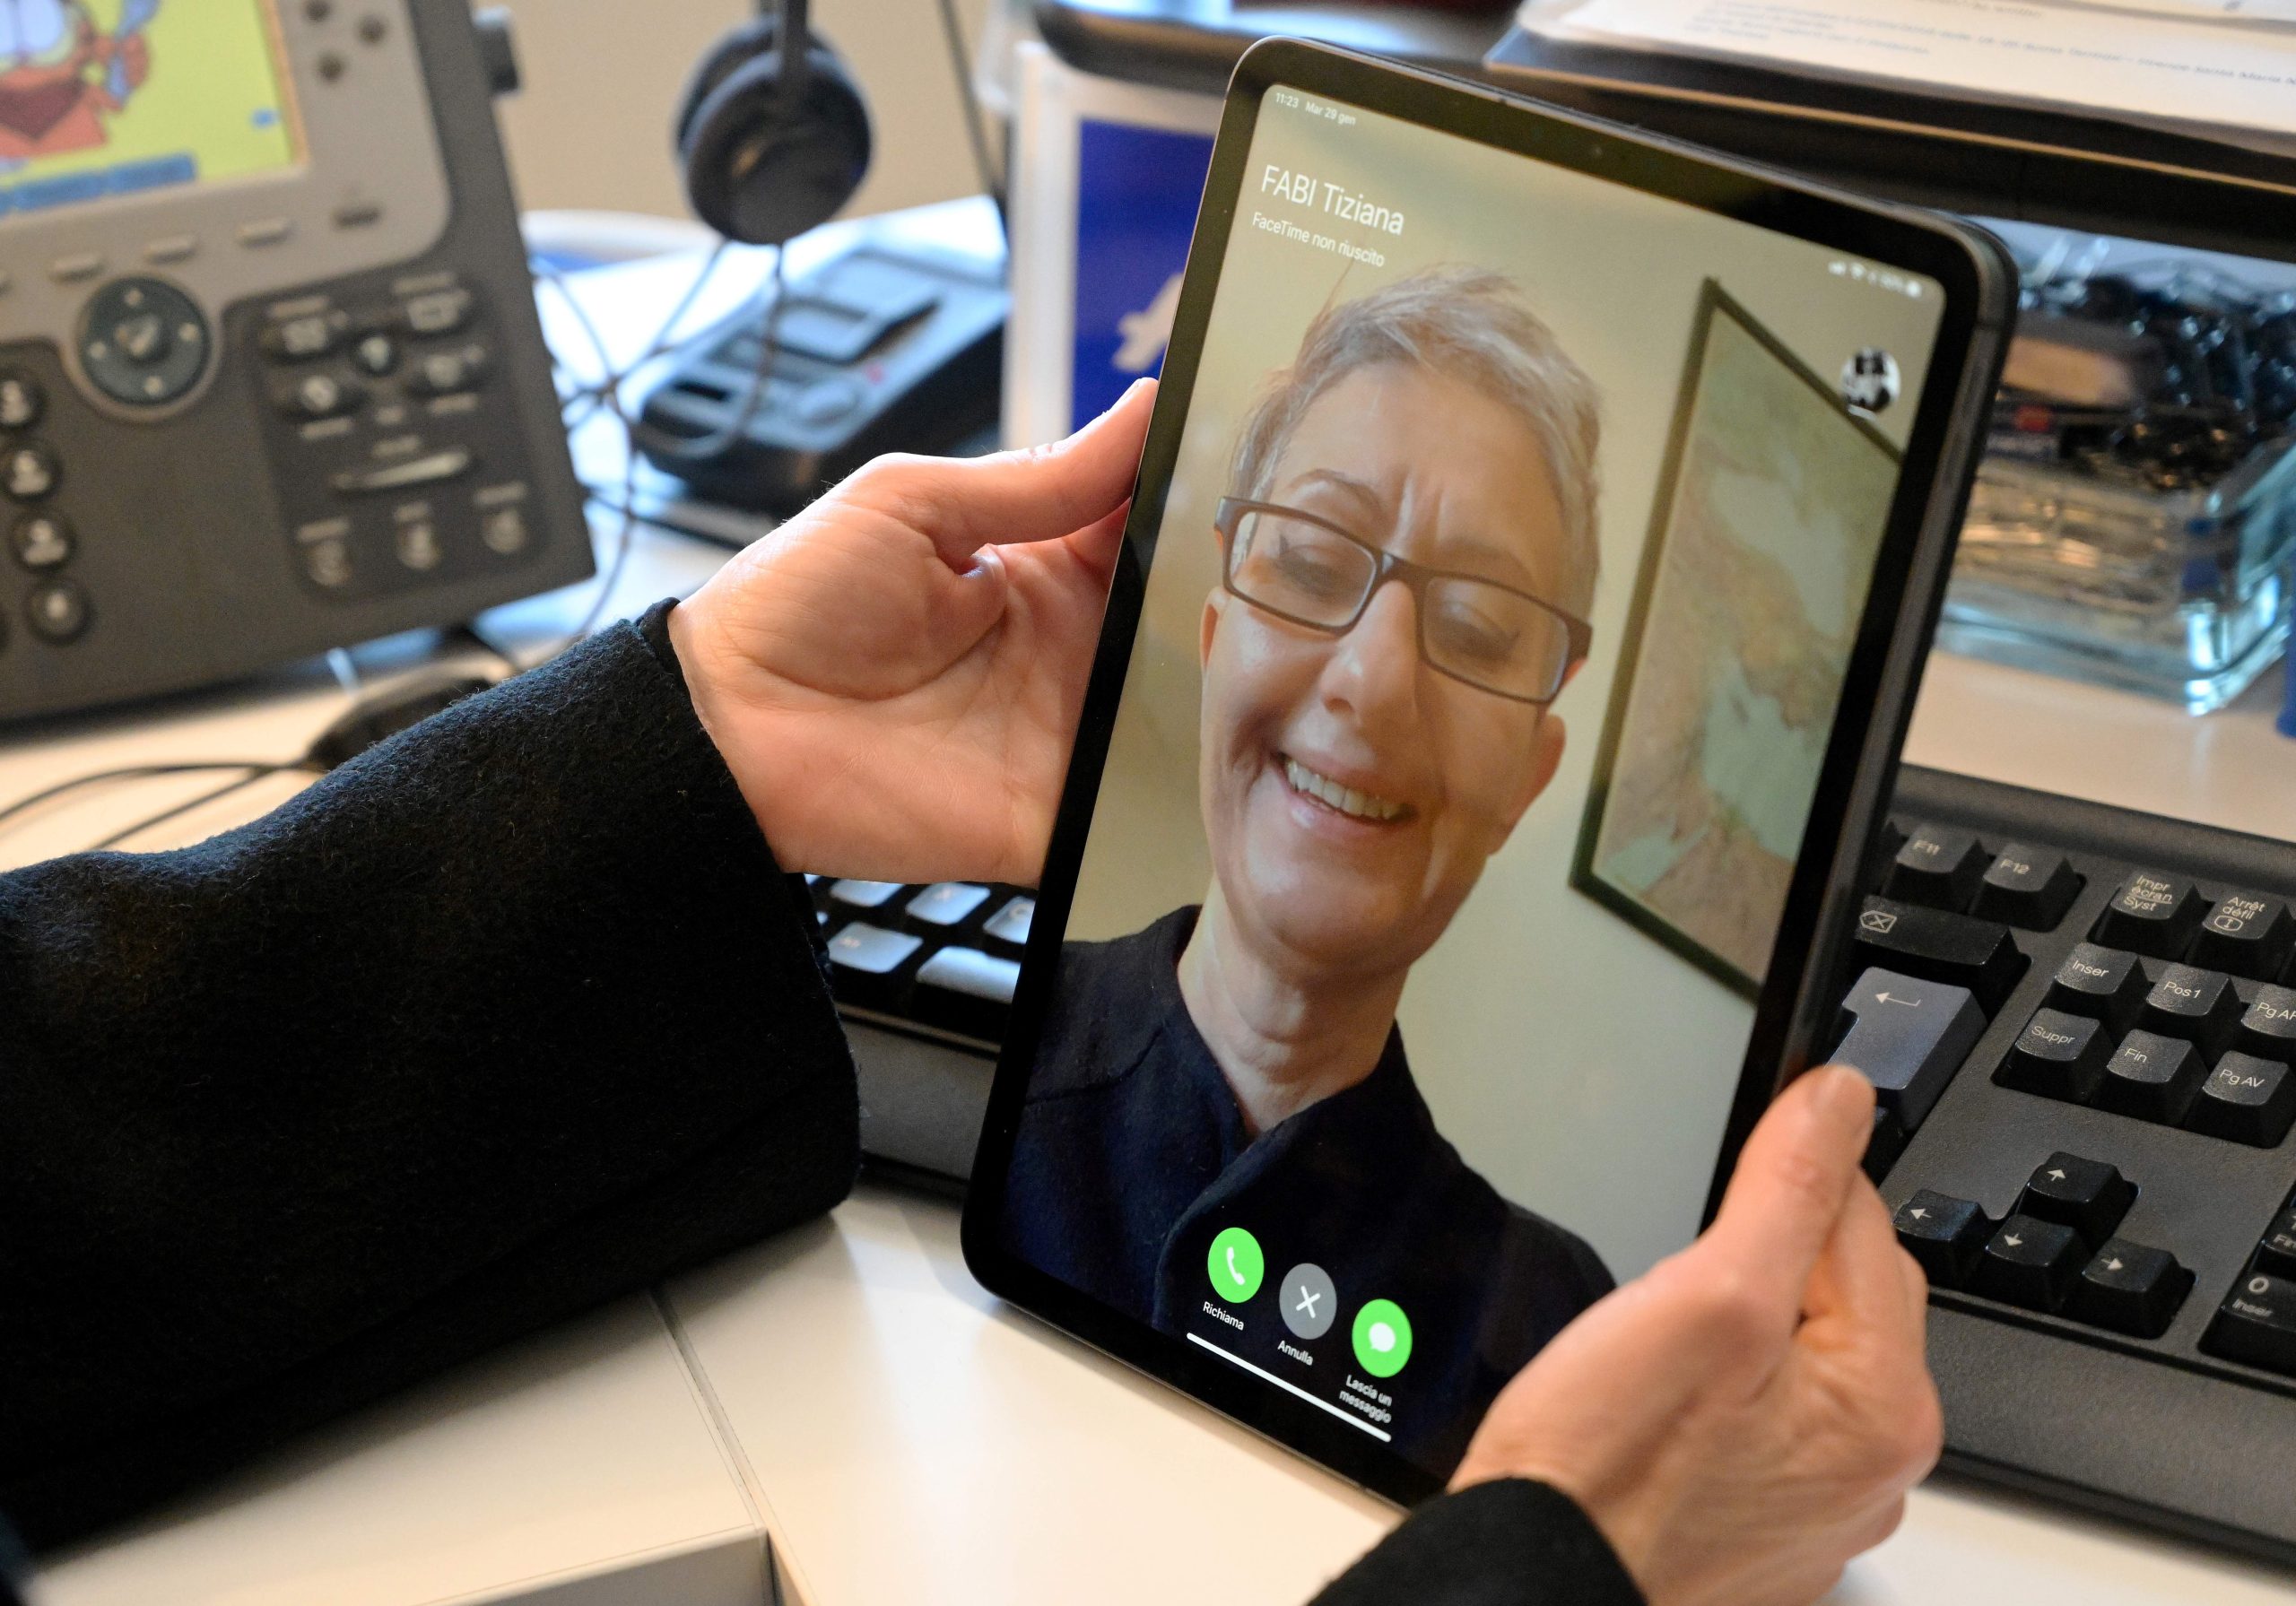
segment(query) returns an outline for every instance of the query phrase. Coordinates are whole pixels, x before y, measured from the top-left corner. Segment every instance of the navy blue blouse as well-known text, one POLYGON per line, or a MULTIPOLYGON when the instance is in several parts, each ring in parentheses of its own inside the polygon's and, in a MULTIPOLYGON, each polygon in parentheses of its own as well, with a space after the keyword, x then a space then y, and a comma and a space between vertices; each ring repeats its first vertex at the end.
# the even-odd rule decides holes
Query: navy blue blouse
POLYGON ((1449 1472, 1495 1393, 1571 1318, 1613 1286, 1591 1247, 1571 1233, 1502 1199, 1439 1133, 1413 1081, 1396 1029, 1370 1076, 1250 1138, 1231 1090, 1181 1000, 1176 967, 1197 914, 1187 907, 1124 939, 1067 945, 1017 1136, 1004 1216, 1012 1248, 1029 1262, 1112 1307, 1175 1335, 1192 1335, 1382 1425, 1402 1452, 1439 1475, 1449 1472), (1350 1322, 1369 1300, 1392 1300, 1408 1318, 1413 1341, 1405 1367, 1387 1379, 1366 1377, 1352 1359, 1350 1322), (1222 1302, 1206 1270, 1212 1238, 1231 1225, 1248 1228, 1263 1248, 1266 1282, 1252 1298, 1222 1302), (1285 1272, 1301 1263, 1323 1270, 1337 1295, 1337 1321, 1313 1341, 1288 1326, 1277 1309, 1285 1272))

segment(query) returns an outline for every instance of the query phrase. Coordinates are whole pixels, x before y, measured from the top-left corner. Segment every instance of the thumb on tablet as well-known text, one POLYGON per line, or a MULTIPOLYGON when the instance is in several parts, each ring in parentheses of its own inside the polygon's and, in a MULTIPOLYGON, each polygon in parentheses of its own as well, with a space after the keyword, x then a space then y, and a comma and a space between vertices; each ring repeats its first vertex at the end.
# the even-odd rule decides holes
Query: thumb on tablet
POLYGON ((855 503, 880 508, 931 536, 944 560, 961 570, 981 546, 1057 539, 1091 529, 1126 506, 1134 487, 1156 387, 1153 379, 1136 380, 1109 410, 1059 441, 972 458, 941 458, 894 456, 878 459, 848 482, 845 495, 855 503))

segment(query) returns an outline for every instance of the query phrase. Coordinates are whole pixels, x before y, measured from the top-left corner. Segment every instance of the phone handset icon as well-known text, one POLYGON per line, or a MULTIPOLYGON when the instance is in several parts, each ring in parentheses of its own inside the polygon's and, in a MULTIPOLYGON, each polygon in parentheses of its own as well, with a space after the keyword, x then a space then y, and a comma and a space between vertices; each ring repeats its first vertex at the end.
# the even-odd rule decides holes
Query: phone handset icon
POLYGON ((1216 1296, 1224 1302, 1236 1304, 1249 1300, 1260 1289, 1265 1267, 1261 1247, 1252 1234, 1239 1226, 1225 1228, 1213 1238, 1207 1259, 1207 1274, 1216 1296))

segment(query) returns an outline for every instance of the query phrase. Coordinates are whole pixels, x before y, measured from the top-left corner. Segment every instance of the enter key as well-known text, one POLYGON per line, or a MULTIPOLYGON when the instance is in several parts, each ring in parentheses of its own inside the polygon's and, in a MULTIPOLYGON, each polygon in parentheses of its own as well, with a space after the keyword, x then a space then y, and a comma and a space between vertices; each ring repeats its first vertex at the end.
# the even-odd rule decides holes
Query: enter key
POLYGON ((1831 1059, 1861 1071, 1876 1087, 1880 1108, 1893 1114, 1906 1135, 1916 1132, 1975 1046, 1987 1021, 1968 989, 1911 977, 1877 967, 1866 968, 1843 1002, 1843 1009, 1856 1019, 1831 1059))

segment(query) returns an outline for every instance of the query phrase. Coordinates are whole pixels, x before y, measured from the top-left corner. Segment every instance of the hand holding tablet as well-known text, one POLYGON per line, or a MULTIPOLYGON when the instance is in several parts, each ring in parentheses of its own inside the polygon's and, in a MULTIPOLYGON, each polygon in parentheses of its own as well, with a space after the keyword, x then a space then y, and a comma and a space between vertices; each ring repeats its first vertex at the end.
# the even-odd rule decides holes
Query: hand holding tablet
MULTIPOLYGON (((1597 1395, 1610 1346, 1621 1377, 1667 1376, 1651 1355, 1711 1319, 1769 1322, 1727 1371, 1676 1366, 1677 1415, 1740 1390, 1801 1398, 1795 1318, 1901 1359, 1918 1312, 1886 1235, 1846 1144, 1792 1128, 1825 1084, 1785 1103, 1757 1154, 1833 1189, 1808 1209, 1761 1205, 1759 1167, 1695 1250, 1754 1120, 1831 1025, 1841 994, 1832 951, 1905 721, 1999 360, 2011 281, 1997 247, 1974 230, 1336 51, 1271 41, 1248 54, 1231 89, 968 1202, 967 1260, 987 1287, 1393 1498, 1423 1496, 1495 1442, 1474 1435, 1493 1401, 1597 1395), (1817 1319, 1878 1277, 1891 1295, 1877 1314, 1817 1319), (1774 1286, 1743 1295, 1764 1253, 1774 1286)), ((1639 1524, 1666 1529, 1690 1486, 1651 1476, 1639 1524)), ((1918 1457, 1911 1429, 1870 1470, 1874 1498, 1918 1457)))
POLYGON ((735 559, 670 615, 670 629, 695 706, 785 868, 865 880, 1035 879, 1069 748, 1154 386, 1144 380, 1103 417, 1052 447, 969 459, 880 458, 735 559))
POLYGON ((1454 1488, 1503 1476, 1538 1479, 1568 1492, 1596 1523, 1652 1602, 1811 1600, 1831 1587, 1846 1561, 1895 1529, 1906 1491, 1935 1464, 1942 1436, 1935 1392, 1923 1366, 1926 1281, 1896 1242, 1882 1201, 1858 1170, 1874 1098, 1857 1072, 1829 1067, 1799 1079, 1771 1106, 1743 1151, 1715 1224, 1693 1245, 1587 1311, 1499 1394, 1453 1480, 1454 1488))

